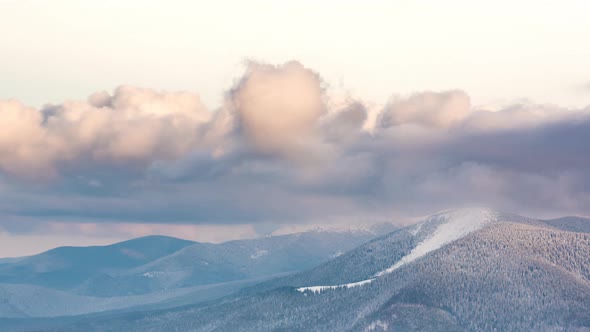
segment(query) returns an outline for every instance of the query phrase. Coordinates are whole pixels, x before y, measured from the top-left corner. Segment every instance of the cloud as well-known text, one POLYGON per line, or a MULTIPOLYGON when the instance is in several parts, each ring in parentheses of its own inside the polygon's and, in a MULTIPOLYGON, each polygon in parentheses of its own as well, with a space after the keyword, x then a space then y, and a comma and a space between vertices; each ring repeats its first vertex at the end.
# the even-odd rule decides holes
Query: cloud
POLYGON ((68 165, 101 163, 119 165, 128 163, 145 164, 160 159, 170 159, 180 157, 192 149, 203 146, 212 147, 213 142, 208 137, 218 130, 211 122, 212 113, 205 108, 196 94, 184 92, 169 93, 126 86, 122 86, 115 90, 112 96, 105 92, 99 92, 90 96, 88 102, 68 101, 58 105, 51 105, 37 111, 13 100, 0 102, 0 117, 4 126, 0 138, 0 169, 9 174, 25 177, 44 177, 57 175, 59 163, 68 165))
POLYGON ((354 142, 363 131, 363 127, 368 117, 366 107, 363 103, 353 100, 347 100, 345 104, 340 107, 342 108, 336 108, 334 112, 326 116, 323 120, 322 128, 321 129, 324 136, 327 141, 338 144, 354 142))
POLYGON ((462 91, 454 90, 440 93, 430 92, 418 93, 407 98, 396 98, 391 100, 386 106, 381 114, 380 123, 380 127, 385 128, 407 124, 416 124, 429 127, 446 128, 462 120, 471 112, 470 99, 466 93, 462 91))
POLYGON ((97 92, 84 101, 69 101, 35 110, 15 100, 0 101, 0 224, 14 232, 35 232, 48 222, 101 224, 206 225, 287 225, 314 223, 383 221, 465 205, 487 205, 512 212, 543 216, 566 214, 590 215, 590 112, 590 108, 573 109, 521 101, 492 111, 472 106, 468 95, 460 90, 418 92, 408 96, 397 96, 381 107, 346 94, 336 95, 317 73, 296 62, 274 65, 249 62, 243 76, 226 92, 224 104, 215 110, 205 109, 196 93, 160 91, 124 86, 111 93, 97 92))
POLYGON ((53 174, 54 170, 51 166, 55 154, 59 153, 63 143, 57 138, 50 136, 42 125, 43 119, 42 113, 26 106, 19 102, 14 100, 0 101, 0 117, 2 125, 0 132, 0 169, 11 174, 20 174, 33 177, 41 177, 53 174))
POLYGON ((257 151, 267 154, 277 154, 284 157, 297 158, 304 154, 311 148, 316 135, 315 131, 318 120, 325 111, 323 87, 321 78, 314 72, 304 67, 299 62, 291 62, 278 66, 250 62, 244 76, 229 93, 230 103, 244 136, 257 151))

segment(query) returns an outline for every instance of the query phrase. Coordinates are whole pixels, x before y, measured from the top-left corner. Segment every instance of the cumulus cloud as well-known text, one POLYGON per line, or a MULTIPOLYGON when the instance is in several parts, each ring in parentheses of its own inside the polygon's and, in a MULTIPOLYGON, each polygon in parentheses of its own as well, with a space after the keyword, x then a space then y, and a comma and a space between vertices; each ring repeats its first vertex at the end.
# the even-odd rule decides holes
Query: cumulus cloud
POLYGON ((245 137, 259 152, 269 154, 276 154, 287 157, 299 157, 309 149, 313 147, 316 126, 319 119, 325 111, 322 79, 316 73, 304 67, 299 62, 291 62, 278 66, 250 62, 244 76, 229 93, 231 106, 234 111, 241 129, 245 137))
POLYGON ((68 101, 58 105, 51 105, 39 110, 32 109, 17 101, 0 101, 0 116, 3 126, 0 136, 0 168, 6 173, 27 177, 39 177, 56 175, 58 163, 111 163, 115 164, 134 163, 149 163, 155 160, 177 158, 194 148, 214 144, 206 136, 211 135, 215 136, 216 126, 211 124, 212 113, 205 108, 196 94, 184 92, 171 93, 123 86, 115 90, 112 96, 105 92, 95 93, 89 97, 88 102, 76 101, 68 101))
POLYGON ((590 214, 590 108, 572 109, 521 101, 492 111, 472 106, 468 95, 460 90, 419 92, 408 96, 395 96, 382 107, 351 96, 334 94, 318 74, 297 62, 275 65, 249 62, 243 76, 226 92, 225 103, 215 110, 206 110, 196 93, 160 91, 124 86, 111 93, 97 92, 84 101, 69 101, 35 110, 15 100, 0 101, 0 219, 6 227, 32 229, 49 218, 66 224, 83 221, 94 225, 111 222, 169 224, 235 225, 381 221, 469 204, 486 205, 505 210, 535 215, 590 214), (37 178, 53 178, 47 183, 37 178))
POLYGON ((23 104, 14 100, 0 101, 0 117, 2 125, 0 132, 0 167, 3 171, 14 174, 20 174, 33 177, 43 177, 54 173, 52 165, 55 155, 59 153, 62 148, 63 142, 60 138, 51 136, 43 126, 43 114, 37 110, 27 107, 23 104))

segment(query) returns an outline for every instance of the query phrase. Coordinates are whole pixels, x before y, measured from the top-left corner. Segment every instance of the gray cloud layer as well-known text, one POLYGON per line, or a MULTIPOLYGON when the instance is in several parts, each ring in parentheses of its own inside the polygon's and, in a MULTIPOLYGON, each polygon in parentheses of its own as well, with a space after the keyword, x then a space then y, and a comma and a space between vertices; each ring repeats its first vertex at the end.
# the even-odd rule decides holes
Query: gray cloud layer
POLYGON ((467 94, 461 91, 423 92, 409 96, 393 98, 374 115, 366 104, 353 98, 332 96, 319 75, 296 61, 277 66, 249 62, 245 75, 227 92, 225 104, 215 111, 206 110, 196 94, 185 92, 171 93, 125 86, 119 88, 111 95, 105 92, 94 93, 86 102, 74 101, 33 109, 13 100, 0 101, 0 210, 3 215, 3 227, 14 231, 25 230, 44 220, 77 221, 105 221, 232 224, 282 222, 314 222, 330 220, 380 220, 395 216, 428 213, 436 210, 468 204, 480 204, 516 212, 539 214, 590 214, 590 109, 571 110, 552 105, 516 104, 494 111, 474 109, 467 94))

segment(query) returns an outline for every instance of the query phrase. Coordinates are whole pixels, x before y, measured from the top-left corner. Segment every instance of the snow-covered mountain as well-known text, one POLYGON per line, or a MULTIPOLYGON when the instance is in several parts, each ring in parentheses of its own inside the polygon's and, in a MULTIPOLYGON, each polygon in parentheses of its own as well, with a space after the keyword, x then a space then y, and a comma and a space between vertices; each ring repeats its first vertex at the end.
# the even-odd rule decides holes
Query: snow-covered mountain
POLYGON ((373 240, 310 270, 265 282, 244 290, 237 294, 203 305, 128 315, 83 318, 60 326, 61 330, 158 331, 165 330, 202 331, 251 331, 274 330, 321 331, 585 331, 590 330, 590 233, 576 232, 563 220, 559 222, 536 220, 484 209, 449 210, 435 215, 418 224, 398 230, 373 240))

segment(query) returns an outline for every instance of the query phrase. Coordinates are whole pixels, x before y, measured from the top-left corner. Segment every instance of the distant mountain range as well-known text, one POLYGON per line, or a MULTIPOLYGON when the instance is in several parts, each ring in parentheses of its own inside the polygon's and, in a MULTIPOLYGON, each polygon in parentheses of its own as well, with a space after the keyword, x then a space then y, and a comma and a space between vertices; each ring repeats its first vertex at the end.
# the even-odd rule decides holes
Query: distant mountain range
MULTIPOLYGON (((36 255, 0 263, 0 318, 47 317, 83 314, 116 310, 127 310, 143 308, 163 308, 211 300, 235 292, 244 287, 266 279, 311 268, 343 253, 381 234, 370 230, 338 231, 316 230, 302 233, 264 237, 257 239, 233 241, 218 244, 200 243, 163 236, 149 236, 106 246, 80 247, 61 247, 36 255)), ((378 227, 384 232, 394 229, 394 225, 383 226, 378 227)))
POLYGON ((183 248, 194 244, 194 242, 165 236, 149 236, 140 238, 105 246, 77 247, 59 247, 37 255, 26 257, 11 264, 0 264, 0 283, 18 283, 35 285, 62 290, 71 290, 90 278, 100 274, 106 274, 137 267, 173 253, 183 248))
MULTIPOLYGON (((574 217, 546 220, 538 220, 486 209, 459 209, 438 213, 417 224, 371 239, 340 255, 332 252, 332 258, 302 271, 255 282, 211 301, 175 307, 130 307, 134 311, 42 319, 5 319, 0 322, 8 330, 24 329, 62 331, 397 331, 590 331, 590 220, 574 217)), ((288 250, 289 254, 276 256, 278 260, 287 259, 295 251, 308 256, 308 251, 300 252, 300 243, 315 243, 303 245, 310 251, 322 250, 327 255, 333 246, 323 247, 316 243, 326 235, 339 245, 343 239, 334 235, 306 233, 283 239, 270 238, 222 246, 223 252, 231 257, 219 271, 248 278, 258 275, 256 271, 272 266, 269 273, 284 271, 283 265, 269 258, 268 263, 260 265, 256 260, 268 256, 270 252, 288 250), (291 240, 298 245, 288 245, 291 240)), ((195 277, 199 261, 181 258, 185 255, 206 260, 209 252, 216 257, 224 256, 218 251, 190 245, 172 254, 135 268, 133 275, 162 271, 188 270, 193 277, 176 278, 175 286, 203 283, 208 280, 195 277)), ((302 261, 295 257, 294 264, 303 268, 302 261)))
POLYGON ((0 258, 0 264, 16 263, 17 262, 22 260, 26 258, 27 257, 11 257, 7 258, 0 258))

